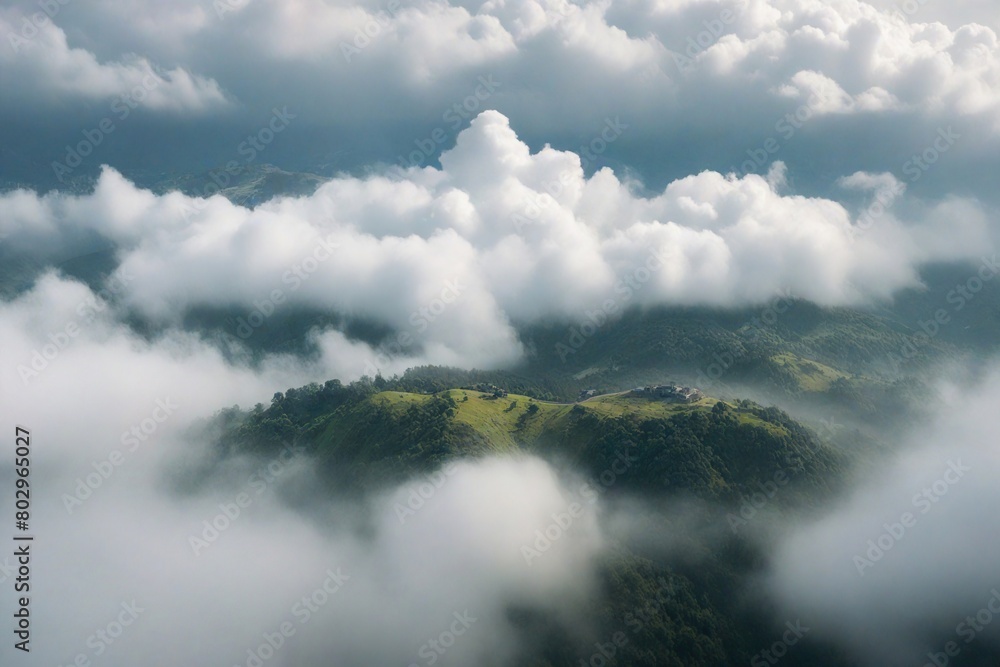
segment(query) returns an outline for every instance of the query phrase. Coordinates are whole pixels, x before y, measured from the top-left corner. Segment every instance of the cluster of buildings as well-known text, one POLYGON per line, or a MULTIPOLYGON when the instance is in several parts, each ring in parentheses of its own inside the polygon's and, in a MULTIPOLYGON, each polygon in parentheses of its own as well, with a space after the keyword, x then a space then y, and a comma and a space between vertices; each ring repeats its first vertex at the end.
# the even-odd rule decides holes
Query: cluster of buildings
POLYGON ((690 387, 685 387, 674 384, 664 384, 633 388, 630 393, 636 396, 648 398, 663 399, 671 402, 688 403, 696 401, 702 398, 703 394, 699 389, 690 387))
POLYGON ((500 398, 507 397, 508 393, 506 390, 496 385, 487 383, 478 383, 468 387, 464 387, 464 388, 478 391, 484 393, 491 394, 493 398, 500 398))

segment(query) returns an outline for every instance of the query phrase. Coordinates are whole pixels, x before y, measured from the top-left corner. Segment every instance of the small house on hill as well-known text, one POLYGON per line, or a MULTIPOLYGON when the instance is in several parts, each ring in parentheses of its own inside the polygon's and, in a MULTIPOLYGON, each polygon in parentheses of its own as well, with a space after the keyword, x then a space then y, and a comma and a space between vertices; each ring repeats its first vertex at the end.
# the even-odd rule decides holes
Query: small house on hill
POLYGON ((684 403, 689 403, 699 400, 703 395, 701 391, 696 388, 681 386, 674 384, 665 384, 663 385, 655 385, 636 388, 632 390, 632 394, 643 397, 655 399, 662 399, 669 402, 684 403))
POLYGON ((486 383, 477 383, 471 386, 462 388, 478 391, 483 393, 490 394, 492 398, 503 398, 508 396, 508 391, 494 384, 486 383))

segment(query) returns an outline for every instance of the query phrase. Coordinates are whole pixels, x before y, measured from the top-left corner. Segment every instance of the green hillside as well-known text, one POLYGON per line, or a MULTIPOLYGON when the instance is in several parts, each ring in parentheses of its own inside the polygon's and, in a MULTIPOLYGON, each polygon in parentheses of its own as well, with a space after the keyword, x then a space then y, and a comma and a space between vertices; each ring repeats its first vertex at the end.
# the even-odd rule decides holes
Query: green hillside
MULTIPOLYGON (((424 393, 407 389, 437 377, 431 368, 391 380, 367 379, 346 385, 335 380, 275 394, 270 406, 223 410, 214 421, 220 449, 231 451, 255 451, 265 456, 293 438, 313 454, 331 496, 362 499, 454 460, 530 453, 585 477, 595 493, 609 502, 641 497, 653 502, 676 500, 693 509, 683 524, 667 510, 652 509, 660 530, 681 545, 686 559, 672 563, 661 551, 617 537, 596 567, 602 584, 600 597, 589 611, 597 638, 629 628, 629 641, 604 663, 609 666, 705 666, 747 664, 772 635, 771 620, 746 600, 743 592, 764 567, 764 556, 745 528, 747 500, 773 488, 768 504, 748 520, 777 522, 785 513, 819 508, 838 488, 850 463, 847 457, 781 411, 745 401, 723 401, 708 396, 687 405, 615 392, 576 403, 544 401, 524 394, 477 390, 479 383, 424 393)), ((511 602, 508 619, 532 648, 517 663, 542 667, 574 665, 593 652, 593 644, 581 644, 545 611, 511 602)), ((819 643, 802 646, 786 665, 842 665, 838 655, 819 643)))
POLYGON ((775 467, 802 460, 805 474, 797 481, 809 490, 828 490, 846 466, 844 456, 781 411, 745 401, 727 402, 706 396, 692 403, 675 403, 621 393, 599 396, 577 403, 556 403, 514 393, 500 396, 470 388, 455 388, 429 393, 402 390, 408 379, 387 381, 380 378, 343 385, 336 380, 276 394, 270 407, 259 405, 247 413, 234 409, 219 414, 223 447, 264 451, 296 438, 315 454, 333 489, 349 493, 368 492, 456 458, 525 452, 566 461, 598 476, 615 452, 627 447, 639 461, 616 491, 687 493, 710 500, 736 500, 744 488, 773 474, 775 467))
POLYGON ((795 380, 799 391, 808 392, 828 392, 837 380, 845 381, 850 379, 850 375, 840 371, 828 365, 804 358, 792 353, 784 353, 773 356, 771 360, 781 368, 789 373, 795 380))

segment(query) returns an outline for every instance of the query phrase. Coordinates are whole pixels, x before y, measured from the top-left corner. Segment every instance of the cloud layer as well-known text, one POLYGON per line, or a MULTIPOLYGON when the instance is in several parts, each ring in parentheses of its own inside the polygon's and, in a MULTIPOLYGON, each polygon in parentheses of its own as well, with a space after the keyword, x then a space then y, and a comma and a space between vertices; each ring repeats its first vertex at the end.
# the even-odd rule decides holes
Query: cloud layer
MULTIPOLYGON (((226 61, 234 58, 280 68, 285 64, 320 69, 344 83, 380 70, 380 79, 401 86, 405 80, 418 89, 436 88, 463 71, 510 73, 509 81, 524 81, 520 76, 536 68, 537 76, 555 80, 567 92, 578 88, 566 102, 580 103, 581 83, 560 74, 586 66, 594 77, 585 82, 589 91, 607 86, 639 93, 640 85, 665 101, 695 84, 702 90, 728 85, 739 89, 753 80, 760 93, 801 98, 818 95, 821 113, 859 113, 901 111, 970 115, 991 114, 997 110, 996 82, 1000 68, 994 26, 956 21, 937 23, 942 11, 896 6, 846 0, 831 5, 807 0, 748 0, 744 2, 688 2, 669 5, 642 2, 573 4, 562 0, 469 3, 429 2, 417 4, 258 0, 254 2, 180 3, 173 7, 98 2, 86 17, 70 6, 55 21, 98 31, 124 53, 142 48, 175 62, 201 62, 206 69, 225 71, 226 61), (96 26, 105 11, 137 29, 127 36, 108 25, 96 26)), ((239 91, 247 83, 234 78, 228 88, 239 91)))
MULTIPOLYGON (((107 665, 132 665, 155 659, 168 663, 247 664, 279 643, 267 664, 291 665, 425 664, 431 641, 451 632, 440 664, 474 664, 486 658, 509 660, 518 636, 505 617, 508 604, 550 609, 569 621, 588 592, 592 561, 604 545, 592 513, 577 520, 573 530, 529 566, 520 550, 550 524, 552 512, 564 512, 572 498, 546 463, 533 459, 454 464, 420 510, 401 521, 398 508, 424 480, 417 478, 363 508, 346 502, 333 504, 317 493, 305 512, 290 508, 287 498, 318 487, 311 463, 295 452, 258 459, 236 457, 217 463, 209 477, 194 475, 213 458, 197 427, 221 405, 265 400, 276 386, 306 381, 322 370, 272 366, 253 373, 226 365, 215 351, 179 334, 150 345, 123 329, 106 310, 69 338, 35 382, 20 390, 6 374, 0 391, 5 423, 13 419, 31 431, 33 501, 32 664, 69 664, 81 659, 107 665)), ((21 301, 2 305, 3 369, 35 344, 24 331, 57 327, 92 297, 84 287, 47 278, 21 301)), ((12 485, 13 467, 0 463, 3 485, 12 485)), ((12 596, 4 595, 0 610, 8 618, 14 611, 12 596)), ((0 558, 6 587, 12 558, 0 558)))
MULTIPOLYGON (((95 234, 118 247, 121 307, 166 326, 178 324, 192 309, 237 307, 253 318, 239 333, 244 339, 276 311, 299 306, 378 323, 405 337, 406 357, 424 352, 430 361, 475 366, 509 364, 522 354, 515 325, 551 320, 577 321, 596 311, 612 317, 629 306, 666 304, 736 306, 762 302, 785 290, 822 305, 853 305, 888 299, 900 289, 918 284, 917 269, 926 262, 975 259, 991 240, 986 215, 975 202, 951 198, 920 214, 922 219, 901 221, 890 208, 857 220, 837 201, 782 194, 784 170, 775 168, 768 178, 706 172, 670 183, 662 192, 646 197, 606 168, 586 178, 581 156, 548 148, 532 154, 500 113, 484 111, 441 158, 442 169, 418 168, 364 178, 335 177, 310 197, 276 199, 249 210, 220 197, 192 198, 176 193, 159 196, 137 188, 113 170, 106 170, 92 195, 75 196, 16 192, 0 197, 8 248, 38 256, 63 257, 83 236, 95 234)), ((891 175, 853 174, 844 187, 874 190, 873 203, 890 191, 894 202, 905 190, 891 175)), ((341 335, 330 331, 319 339, 324 347, 345 343, 341 335)), ((607 137, 614 139, 615 121, 609 121, 607 137)))
POLYGON ((230 103, 216 81, 193 74, 180 66, 167 70, 157 67, 146 58, 131 54, 113 62, 101 62, 88 50, 68 46, 66 33, 42 11, 26 15, 8 8, 0 14, 0 34, 6 35, 8 44, 0 50, 0 71, 4 71, 5 96, 3 106, 10 110, 57 108, 72 102, 106 102, 109 110, 119 114, 142 106, 153 111, 190 114, 227 108, 230 103))
MULTIPOLYGON (((527 1, 380 3, 257 0, 208 3, 186 0, 172 4, 103 2, 63 5, 25 44, 2 50, 0 65, 11 93, 0 106, 0 137, 16 149, 0 157, 0 165, 39 157, 39 181, 51 161, 63 158, 65 144, 108 114, 108 105, 146 83, 156 84, 143 103, 149 112, 107 141, 87 167, 94 171, 103 159, 121 169, 137 167, 133 143, 141 141, 150 155, 175 168, 223 164, 275 108, 289 107, 297 116, 296 126, 268 151, 266 160, 305 170, 357 172, 377 161, 395 163, 436 130, 444 133, 418 161, 430 165, 476 113, 486 108, 501 110, 536 151, 545 143, 577 151, 601 133, 606 118, 620 117, 631 129, 605 153, 584 165, 588 173, 601 164, 626 164, 659 187, 684 175, 708 170, 765 173, 775 158, 790 164, 804 192, 826 195, 841 168, 900 174, 907 159, 924 151, 940 129, 951 127, 962 139, 945 166, 913 186, 919 191, 973 190, 982 199, 998 203, 981 175, 997 168, 1000 58, 994 17, 987 12, 916 3, 795 0, 706 0, 684 3, 527 1), (747 157, 770 138, 779 143, 746 168, 747 157), (480 76, 498 83, 482 96, 480 76), (178 157, 177 133, 190 138, 178 157), (28 107, 45 113, 35 119, 24 112, 28 107)), ((0 28, 17 37, 37 7, 21 0, 4 13, 0 28)))
MULTIPOLYGON (((316 483, 302 458, 226 460, 200 486, 191 480, 210 455, 192 431, 220 406, 254 404, 287 387, 428 363, 505 368, 524 358, 522 325, 612 318, 626 308, 665 305, 747 306, 783 293, 829 307, 880 304, 918 283, 921 267, 996 255, 1000 132, 1000 24, 990 0, 955 7, 907 0, 686 0, 682 2, 527 0, 376 2, 284 0, 17 2, 0 9, 0 176, 29 187, 0 193, 0 260, 25 267, 0 304, 0 418, 32 428, 36 498, 38 660, 65 665, 81 654, 107 664, 248 664, 287 623, 298 635, 273 650, 272 665, 423 663, 432 639, 452 632, 446 665, 512 660, 517 643, 505 613, 510 604, 549 607, 572 628, 607 537, 591 514, 539 561, 526 564, 522 549, 573 498, 549 466, 534 459, 461 463, 418 515, 401 522, 398 510, 413 486, 390 490, 369 507, 319 502, 306 513, 290 509, 289 498, 316 483), (166 178, 159 166, 173 160, 188 175, 249 155, 245 164, 287 160, 289 168, 335 173, 314 194, 240 206, 219 195, 156 194, 135 184, 166 178), (305 334, 315 355, 268 354, 250 365, 241 347, 291 311, 336 316, 305 334), (109 250, 114 274, 89 288, 57 268, 89 252, 109 250), (92 169, 106 162, 92 191, 73 191, 64 179, 74 149, 92 169), (122 613, 135 617, 119 640, 94 639, 122 613), (208 311, 224 322, 225 338, 190 323, 208 311), (241 493, 251 500, 238 517, 228 516, 241 493), (345 322, 381 332, 360 340, 345 322)), ((995 373, 979 389, 942 396, 942 418, 819 519, 786 527, 766 586, 784 613, 881 664, 915 664, 964 632, 998 587, 995 477, 1000 473, 992 420, 1000 385, 995 373)), ((976 637, 995 644, 1000 623, 981 623, 976 637)), ((0 479, 14 478, 5 460, 0 479)))
POLYGON ((1000 472, 995 421, 990 415, 1000 395, 1000 373, 995 368, 976 386, 944 385, 933 428, 909 434, 899 454, 867 471, 858 487, 820 519, 794 528, 779 543, 773 565, 772 587, 784 613, 801 617, 818 634, 850 646, 871 665, 917 665, 931 662, 930 654, 942 654, 948 642, 954 642, 964 654, 974 650, 973 640, 995 648, 1000 646, 1000 573, 995 566, 1000 553, 995 507, 999 499, 994 481, 1000 472))

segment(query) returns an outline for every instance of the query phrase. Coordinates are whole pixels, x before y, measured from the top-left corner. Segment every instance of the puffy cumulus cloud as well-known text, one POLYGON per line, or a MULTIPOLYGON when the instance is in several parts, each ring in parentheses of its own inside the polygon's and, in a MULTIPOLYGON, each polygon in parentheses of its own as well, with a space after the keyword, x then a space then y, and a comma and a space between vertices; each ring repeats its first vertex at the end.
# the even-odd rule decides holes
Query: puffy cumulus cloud
MULTIPOLYGON (((741 95, 747 88, 760 97, 776 95, 819 100, 817 111, 824 113, 903 112, 994 116, 998 107, 997 80, 1000 65, 995 31, 988 25, 931 22, 930 15, 852 0, 832 4, 809 0, 704 0, 683 3, 623 2, 589 2, 579 5, 560 0, 492 0, 481 3, 451 3, 437 0, 416 4, 261 0, 251 3, 219 3, 224 11, 208 12, 194 1, 174 7, 111 3, 98 4, 87 17, 70 7, 58 18, 98 33, 127 50, 152 49, 157 55, 239 78, 239 71, 262 71, 257 67, 231 68, 232 59, 286 72, 289 61, 314 69, 307 90, 280 92, 308 98, 327 88, 316 81, 359 82, 378 72, 378 79, 405 95, 416 88, 424 98, 429 89, 450 98, 470 71, 490 71, 510 81, 539 81, 570 96, 571 108, 601 89, 621 92, 636 116, 650 94, 663 106, 685 113, 709 90, 721 96, 727 87, 741 95), (131 35, 107 35, 113 28, 96 25, 105 11, 138 30, 131 35), (583 79, 562 76, 566 72, 587 73, 583 79), (163 25, 148 18, 169 13, 163 25)), ((222 81, 234 91, 246 88, 245 81, 222 81)), ((354 104, 371 94, 355 90, 354 104)), ((528 103, 514 95, 512 110, 528 103)))
POLYGON ((899 101, 892 95, 883 89, 876 86, 854 96, 847 94, 836 81, 820 73, 813 71, 800 71, 793 76, 788 84, 780 88, 781 93, 808 102, 810 109, 816 114, 831 113, 845 113, 861 111, 873 111, 890 110, 899 107, 899 101))
POLYGON ((930 111, 938 116, 981 116, 996 129, 995 120, 999 102, 996 83, 1000 68, 995 31, 987 26, 974 23, 950 28, 940 23, 921 22, 919 12, 911 15, 888 8, 878 9, 866 2, 819 3, 800 0, 777 0, 769 3, 751 2, 721 12, 714 1, 679 6, 673 13, 686 25, 694 24, 693 34, 682 35, 688 42, 673 50, 699 79, 714 71, 731 77, 750 76, 771 83, 773 92, 809 104, 817 114, 930 111), (708 5, 716 9, 701 26, 689 17, 705 16, 708 5))
MULTIPOLYGON (((479 367, 509 364, 522 354, 515 326, 545 319, 576 320, 588 310, 666 304, 737 306, 762 302, 784 289, 822 305, 860 304, 890 298, 895 291, 916 284, 921 263, 975 258, 989 242, 989 218, 976 202, 957 198, 943 199, 911 219, 897 217, 896 209, 855 219, 840 202, 777 192, 785 180, 780 167, 769 178, 704 172, 672 182, 661 193, 645 196, 606 168, 585 177, 579 155, 547 148, 532 154, 500 113, 484 111, 441 158, 442 169, 416 168, 363 178, 335 177, 309 197, 278 198, 248 210, 221 197, 191 198, 175 192, 160 197, 137 188, 112 170, 106 170, 92 195, 39 197, 20 191, 0 197, 10 246, 38 250, 63 247, 62 230, 99 235, 117 246, 119 269, 130 277, 120 297, 124 307, 166 325, 176 324, 194 308, 258 310, 256 328, 276 309, 298 306, 380 324, 397 333, 400 367, 415 359, 479 367)), ((842 179, 843 186, 863 190, 904 190, 895 177, 861 172, 842 179)), ((313 341, 330 355, 347 342, 341 333, 315 332, 313 341)))
MULTIPOLYGON (((9 77, 44 102, 45 119, 28 118, 19 104, 0 107, 0 139, 13 148, 2 160, 17 161, 17 155, 59 156, 99 119, 99 109, 78 106, 86 97, 57 91, 75 87, 104 92, 151 69, 161 77, 162 107, 184 98, 188 109, 220 106, 219 95, 239 102, 225 120, 188 113, 145 116, 102 145, 100 160, 124 171, 147 168, 121 137, 128 133, 169 170, 226 163, 242 140, 277 106, 289 108, 297 123, 268 149, 267 160, 290 170, 360 173, 373 163, 403 161, 419 142, 418 164, 432 164, 477 111, 494 108, 513 120, 527 144, 574 149, 598 135, 607 118, 621 117, 631 129, 602 155, 583 164, 588 174, 601 164, 627 165, 657 187, 691 172, 732 169, 768 137, 782 140, 752 171, 764 173, 775 152, 796 172, 801 191, 825 196, 834 172, 901 170, 898 158, 923 149, 939 127, 952 127, 963 140, 933 174, 911 188, 934 196, 968 186, 986 200, 998 197, 982 175, 996 169, 999 56, 994 27, 977 23, 935 22, 925 10, 909 15, 855 0, 827 4, 812 0, 702 0, 679 3, 542 0, 359 2, 309 0, 206 3, 194 0, 167 3, 133 2, 67 3, 32 44, 37 52, 56 35, 64 54, 90 53, 80 71, 128 70, 131 75, 68 77, 46 65, 53 58, 11 63, 9 77), (807 125, 782 119, 808 111, 807 125), (160 63, 178 75, 172 79, 149 63, 160 63), (192 138, 178 150, 178 131, 192 138), (119 61, 136 52, 140 61, 119 61)), ((56 184, 43 159, 25 181, 56 184)), ((22 0, 21 14, 33 5, 22 0)), ((84 170, 96 169, 97 157, 84 170)))
POLYGON ((107 101, 116 113, 125 113, 139 106, 158 111, 189 114, 220 110, 231 106, 232 102, 216 81, 193 74, 181 66, 168 69, 158 68, 146 58, 131 53, 118 61, 101 63, 90 50, 69 47, 65 32, 43 12, 21 12, 13 7, 0 12, 0 33, 4 34, 9 42, 0 52, 0 71, 4 71, 5 107, 16 103, 18 108, 61 107, 68 101, 107 101))
MULTIPOLYGON (((302 367, 273 358, 256 371, 225 363, 216 351, 179 332, 144 341, 120 325, 111 305, 80 314, 79 304, 94 304, 94 295, 81 284, 46 275, 31 291, 0 305, 0 398, 3 426, 13 433, 15 423, 30 429, 32 440, 32 527, 38 539, 32 553, 32 664, 68 664, 83 656, 96 664, 133 665, 155 658, 173 664, 255 664, 248 654, 277 633, 282 645, 267 664, 350 665, 423 663, 430 639, 455 631, 457 638, 439 664, 474 664, 511 657, 519 644, 505 611, 512 605, 549 609, 573 626, 574 611, 590 593, 593 561, 605 544, 592 505, 530 563, 523 553, 576 498, 545 463, 535 459, 456 462, 440 473, 437 488, 414 515, 399 512, 423 479, 387 491, 364 508, 319 494, 314 462, 303 451, 223 459, 201 439, 199 427, 219 406, 265 400, 274 389, 337 373, 336 368, 302 367), (15 370, 47 345, 47 367, 25 384, 15 370), (282 623, 292 631, 280 638, 282 623)), ((13 486, 12 459, 0 462, 0 485, 13 486)), ((14 598, 4 595, 0 613, 14 614, 14 598)))
POLYGON ((514 40, 494 15, 470 13, 467 9, 444 3, 428 3, 409 7, 402 2, 380 3, 328 3, 317 0, 297 0, 287 3, 249 3, 232 17, 224 14, 226 22, 262 38, 258 43, 268 55, 283 61, 316 63, 324 69, 336 70, 353 64, 365 57, 394 72, 400 84, 408 80, 424 84, 435 79, 448 76, 452 70, 465 69, 495 60, 516 50, 514 40))
POLYGON ((955 657, 943 654, 949 641, 964 655, 976 650, 974 642, 1000 646, 1000 573, 995 565, 1000 557, 1000 534, 994 509, 999 500, 995 480, 1000 471, 995 422, 991 415, 1000 396, 1000 372, 994 367, 984 381, 967 386, 944 384, 934 426, 910 433, 900 454, 869 469, 855 490, 820 519, 791 528, 778 544, 769 583, 784 612, 801 619, 816 634, 851 646, 865 665, 899 665, 940 664, 955 657))

